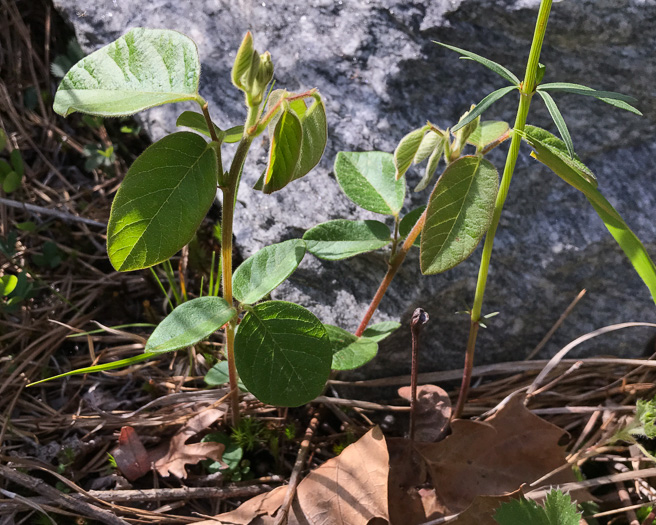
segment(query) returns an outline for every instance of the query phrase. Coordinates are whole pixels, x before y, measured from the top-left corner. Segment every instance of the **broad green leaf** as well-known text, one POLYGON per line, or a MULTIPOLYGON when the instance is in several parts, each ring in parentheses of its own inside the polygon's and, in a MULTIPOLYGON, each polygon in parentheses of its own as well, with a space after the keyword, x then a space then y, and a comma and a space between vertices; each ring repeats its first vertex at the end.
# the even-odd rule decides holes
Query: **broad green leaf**
POLYGON ((397 180, 406 173, 418 152, 424 137, 430 126, 424 126, 424 127, 414 130, 407 134, 402 138, 394 152, 395 178, 397 180))
POLYGON ((167 136, 149 147, 132 164, 114 200, 109 221, 107 239, 109 257, 112 264, 119 272, 146 268, 167 260, 190 241, 214 200, 216 188, 217 157, 203 138, 193 132, 179 132, 167 136))
POLYGON ((507 87, 501 88, 491 93, 485 97, 476 105, 474 109, 469 112, 466 117, 461 120, 457 125, 453 127, 451 131, 455 133, 458 130, 475 119, 494 103, 510 92, 517 89, 517 86, 509 86, 507 87))
MULTIPOLYGON (((408 235, 419 219, 423 213, 427 206, 422 206, 407 213, 402 219, 399 224, 399 234, 401 238, 405 239, 408 235)), ((421 232, 413 244, 415 246, 420 246, 421 236, 421 232)))
MULTIPOLYGON (((208 386, 217 386, 229 383, 229 365, 226 359, 215 364, 207 373, 204 378, 204 380, 208 386)), ((248 391, 242 381, 239 378, 238 383, 238 388, 243 391, 248 391)))
POLYGON ((491 163, 479 156, 464 156, 449 165, 440 178, 429 200, 425 225, 422 232, 420 261, 421 271, 425 274, 434 274, 443 272, 464 261, 474 250, 486 232, 491 221, 498 188, 498 173, 491 163))
POLYGON ((160 353, 144 353, 132 357, 107 363, 78 369, 44 379, 33 382, 27 385, 29 387, 53 380, 74 375, 86 374, 129 367, 130 365, 160 356, 160 353))
POLYGON ((329 337, 332 350, 332 364, 331 366, 333 370, 351 370, 359 367, 367 363, 376 356, 378 349, 377 342, 366 337, 358 337, 345 330, 333 325, 324 325, 329 337))
MULTIPOLYGON (((208 137, 211 136, 208 129, 206 121, 203 115, 199 113, 191 111, 184 111, 178 118, 176 122, 176 126, 182 126, 190 128, 208 137)), ((240 141, 243 135, 243 125, 233 127, 225 131, 222 130, 213 123, 214 130, 220 141, 224 143, 235 143, 240 141)))
POLYGON ((439 42, 433 41, 437 44, 461 54, 465 58, 475 61, 491 70, 518 87, 520 83, 519 79, 509 70, 503 66, 486 58, 466 50, 439 42))
POLYGON ((476 130, 468 137, 468 142, 480 150, 500 139, 509 131, 509 126, 507 122, 503 121, 482 121, 476 130))
POLYGON ((336 157, 334 169, 338 183, 348 198, 366 210, 385 215, 398 215, 403 205, 405 194, 405 178, 401 177, 397 182, 395 178, 395 169, 392 155, 384 152, 339 152, 336 157))
POLYGON ((293 180, 301 151, 303 132, 300 120, 291 108, 283 111, 277 124, 271 141, 268 165, 264 176, 263 193, 268 194, 283 188, 293 180))
POLYGON ((319 258, 327 260, 340 260, 382 248, 391 242, 390 229, 384 224, 375 220, 354 221, 339 219, 319 224, 306 232, 303 237, 309 252, 319 258))
POLYGON ((599 91, 583 85, 562 82, 552 83, 543 84, 538 87, 538 91, 564 92, 586 96, 591 96, 611 105, 631 112, 638 115, 642 115, 641 112, 631 105, 638 101, 634 97, 615 92, 603 91, 599 91))
POLYGON ((382 322, 369 326, 363 333, 363 337, 379 342, 385 339, 400 327, 401 323, 396 322, 392 321, 388 321, 382 322))
POLYGON ((304 257, 306 250, 305 242, 300 239, 294 239, 265 247, 250 257, 239 266, 233 276, 233 296, 242 303, 251 304, 261 299, 287 279, 296 269, 304 257))
POLYGON ((2 159, 0 159, 0 182, 2 182, 4 176, 5 176, 12 171, 13 171, 12 168, 9 163, 2 159))
POLYGON ((222 297, 206 296, 185 302, 176 307, 156 328, 148 340, 144 350, 147 353, 162 353, 187 348, 203 340, 229 322, 236 314, 236 310, 229 305, 222 297))
POLYGON ((428 133, 423 136, 421 143, 415 155, 413 160, 413 164, 419 164, 431 155, 434 151, 440 141, 444 140, 444 137, 433 131, 429 131, 428 133))
POLYGON ((573 503, 569 494, 564 494, 559 490, 553 489, 548 493, 543 507, 534 502, 523 497, 502 503, 494 516, 494 520, 500 525, 579 525, 581 516, 575 503, 573 503))
POLYGON ((556 125, 567 148, 570 158, 574 158, 575 154, 572 139, 564 119, 560 111, 552 97, 547 92, 539 91, 539 94, 543 100, 553 120, 556 125))
POLYGON ((235 340, 235 360, 238 371, 246 387, 262 402, 279 406, 298 406, 308 402, 320 395, 329 376, 331 368, 332 354, 329 337, 323 325, 311 312, 296 304, 280 301, 271 301, 257 305, 248 311, 239 325, 235 340))
POLYGON ((430 183, 436 171, 445 148, 448 143, 448 139, 442 139, 437 145, 429 158, 423 177, 414 189, 414 192, 423 191, 430 183))
POLYGON ((64 77, 55 95, 54 109, 59 115, 67 116, 75 111, 102 116, 117 116, 130 115, 142 110, 163 104, 197 99, 200 67, 196 45, 190 38, 176 31, 156 29, 134 28, 112 43, 85 57, 71 68, 64 77))
MULTIPOLYGON (((244 451, 242 447, 235 443, 227 434, 220 432, 213 432, 206 435, 201 439, 201 443, 213 442, 223 444, 225 448, 221 455, 221 461, 215 461, 211 459, 202 462, 208 473, 212 474, 223 471, 223 474, 237 472, 243 467, 241 465, 244 451)), ((230 480, 235 481, 231 475, 230 480)))
POLYGON ((294 173, 293 180, 299 179, 311 171, 320 161, 327 143, 327 122, 324 102, 319 95, 316 93, 312 100, 310 107, 306 108, 305 101, 300 99, 293 102, 299 102, 301 106, 294 105, 290 105, 300 119, 302 130, 302 142, 300 156, 294 173))
POLYGON ((653 299, 656 303, 656 266, 638 237, 633 233, 616 210, 596 188, 596 180, 590 180, 590 172, 579 160, 569 158, 564 151, 564 147, 561 141, 546 131, 527 125, 523 137, 534 149, 532 156, 547 166, 565 181, 583 193, 603 221, 609 231, 626 255, 637 272, 649 289, 653 299), (579 167, 583 166, 584 170, 579 167))
POLYGON ((10 160, 14 171, 21 179, 24 174, 24 164, 21 152, 17 149, 13 149, 10 154, 10 160))
POLYGON ((13 292, 16 287, 18 283, 18 278, 14 275, 9 274, 1 277, 0 280, 0 297, 7 296, 13 292))

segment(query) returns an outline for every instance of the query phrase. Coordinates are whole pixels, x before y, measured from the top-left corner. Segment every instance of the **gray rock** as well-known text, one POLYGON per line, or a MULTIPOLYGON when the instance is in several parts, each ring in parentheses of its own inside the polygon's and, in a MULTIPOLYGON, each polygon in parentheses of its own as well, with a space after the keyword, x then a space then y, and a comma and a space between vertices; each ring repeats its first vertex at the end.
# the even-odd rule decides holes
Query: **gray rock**
MULTIPOLYGON (((240 192, 235 234, 240 252, 246 257, 265 245, 301 235, 309 226, 335 218, 370 218, 341 194, 330 170, 337 150, 392 150, 403 134, 429 120, 445 127, 453 124, 466 109, 505 82, 489 71, 432 43, 435 39, 470 49, 508 66, 521 78, 531 41, 539 0, 340 0, 232 0, 178 1, 162 0, 54 0, 57 7, 73 24, 83 48, 91 51, 137 26, 178 29, 198 42, 203 68, 200 93, 211 102, 212 116, 225 127, 239 123, 245 116, 240 94, 230 84, 228 71, 245 30, 252 29, 258 50, 270 50, 276 66, 276 86, 294 90, 318 87, 326 100, 331 134, 326 155, 316 172, 269 197, 250 189, 264 166, 265 146, 255 143, 240 192)), ((589 292, 543 351, 544 357, 589 330, 624 321, 655 321, 654 309, 650 294, 583 197, 527 156, 527 147, 520 158, 496 242, 483 312, 501 312, 480 335, 476 363, 525 358, 582 288, 589 292)), ((547 65, 546 81, 569 81, 637 96, 643 119, 591 99, 569 95, 555 96, 571 130, 577 152, 598 176, 601 189, 656 257, 656 193, 653 182, 656 121, 656 66, 652 58, 656 43, 656 0, 582 0, 554 3, 541 61, 547 65)), ((461 367, 468 326, 467 316, 454 314, 472 302, 481 247, 470 260, 445 275, 422 277, 418 268, 418 253, 411 253, 374 320, 402 319, 405 327, 383 345, 378 358, 355 374, 368 377, 406 373, 409 369, 409 317, 416 306, 423 306, 432 317, 423 337, 422 370, 434 370, 461 367)), ((382 254, 371 254, 340 262, 320 262, 309 255, 291 280, 274 293, 277 297, 297 301, 314 311, 323 321, 354 330, 387 267, 382 254)), ((653 330, 634 328, 586 343, 583 352, 640 355, 653 330)), ((149 111, 143 118, 154 139, 174 130, 179 107, 166 106, 149 111)), ((492 107, 484 117, 513 121, 516 102, 509 97, 492 107)), ((554 129, 541 102, 535 100, 529 122, 554 129)), ((424 203, 429 194, 408 194, 407 210, 424 203)), ((501 171, 505 153, 500 151, 492 157, 501 171)), ((418 181, 420 173, 409 174, 411 187, 418 181)))

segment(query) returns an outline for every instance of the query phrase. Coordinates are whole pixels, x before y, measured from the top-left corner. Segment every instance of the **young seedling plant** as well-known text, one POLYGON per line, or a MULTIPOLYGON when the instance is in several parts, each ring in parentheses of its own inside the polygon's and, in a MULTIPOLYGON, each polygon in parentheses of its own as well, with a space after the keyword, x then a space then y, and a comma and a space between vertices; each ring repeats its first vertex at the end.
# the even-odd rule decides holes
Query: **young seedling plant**
MULTIPOLYGON (((394 216, 394 241, 388 270, 356 333, 362 335, 406 255, 421 232, 420 264, 423 274, 436 274, 451 268, 469 256, 485 234, 484 243, 473 306, 470 312, 470 332, 467 344, 462 385, 454 417, 460 417, 468 394, 478 331, 484 319, 497 314, 482 315, 482 306, 494 239, 518 156, 522 140, 533 148, 532 157, 544 164, 565 181, 583 193, 649 289, 656 303, 656 268, 645 247, 599 190, 596 178, 575 153, 570 133, 551 93, 567 93, 590 96, 616 107, 640 115, 633 97, 613 92, 599 91, 582 85, 562 82, 542 83, 546 68, 538 62, 553 0, 542 0, 523 82, 505 67, 481 56, 453 46, 437 43, 492 70, 511 84, 488 94, 450 130, 443 131, 430 123, 406 135, 397 146, 393 159, 382 152, 339 152, 335 165, 336 176, 347 196, 366 210, 394 216), (414 191, 419 191, 427 187, 443 154, 447 167, 435 185, 426 209, 413 210, 399 221, 400 200, 394 201, 394 188, 400 195, 405 187, 404 175, 410 166, 428 158, 425 174, 414 191), (506 123, 492 121, 479 123, 480 116, 495 102, 513 91, 519 91, 519 104, 513 129, 509 131, 506 123), (563 140, 542 129, 526 124, 530 103, 536 93, 543 100, 563 140), (510 137, 511 141, 498 193, 496 188, 497 172, 482 156, 510 137), (467 141, 476 148, 474 156, 460 156, 467 141), (398 187, 390 183, 393 160, 398 187), (369 194, 375 188, 384 202, 379 203, 369 194), (385 171, 385 160, 388 164, 388 175, 381 178, 379 174, 385 171), (380 159, 381 168, 371 166, 375 159, 380 159), (396 206, 389 207, 388 202, 396 202, 396 206)), ((310 229, 304 236, 310 252, 327 259, 332 256, 316 249, 313 243, 315 232, 329 224, 336 229, 340 220, 310 229)), ((382 235, 383 225, 376 225, 374 230, 382 235)))

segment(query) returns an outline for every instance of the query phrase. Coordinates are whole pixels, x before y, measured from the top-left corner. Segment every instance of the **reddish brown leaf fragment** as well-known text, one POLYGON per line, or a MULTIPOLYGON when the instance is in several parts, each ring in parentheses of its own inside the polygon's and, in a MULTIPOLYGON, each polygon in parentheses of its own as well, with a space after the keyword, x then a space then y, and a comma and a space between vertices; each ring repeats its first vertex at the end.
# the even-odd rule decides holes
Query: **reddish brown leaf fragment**
POLYGON ((119 435, 117 448, 111 453, 120 472, 131 482, 136 480, 146 474, 151 470, 151 462, 147 452, 134 428, 129 426, 121 427, 119 435))

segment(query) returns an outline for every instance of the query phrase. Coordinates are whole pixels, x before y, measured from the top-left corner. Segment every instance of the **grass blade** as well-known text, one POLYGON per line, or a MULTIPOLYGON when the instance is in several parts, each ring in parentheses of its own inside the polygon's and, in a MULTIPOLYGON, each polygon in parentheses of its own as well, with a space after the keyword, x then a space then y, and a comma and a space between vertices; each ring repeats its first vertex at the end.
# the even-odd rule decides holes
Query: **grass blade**
POLYGON ((637 103, 637 99, 631 96, 609 91, 599 91, 583 85, 562 82, 550 83, 540 85, 537 89, 539 91, 563 92, 587 96, 591 96, 608 104, 628 111, 641 116, 643 114, 631 104, 637 103))

